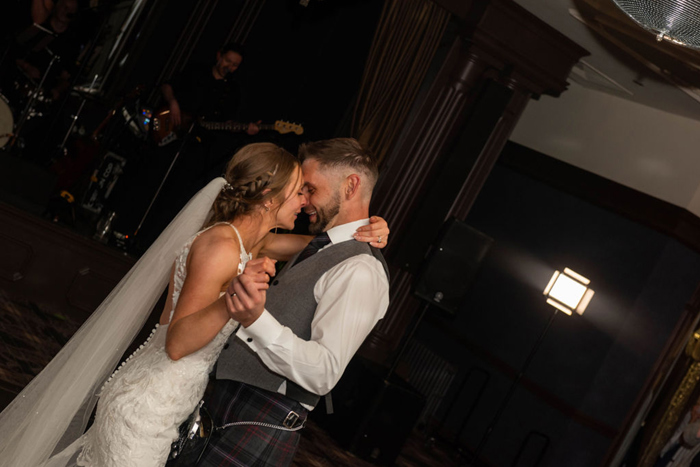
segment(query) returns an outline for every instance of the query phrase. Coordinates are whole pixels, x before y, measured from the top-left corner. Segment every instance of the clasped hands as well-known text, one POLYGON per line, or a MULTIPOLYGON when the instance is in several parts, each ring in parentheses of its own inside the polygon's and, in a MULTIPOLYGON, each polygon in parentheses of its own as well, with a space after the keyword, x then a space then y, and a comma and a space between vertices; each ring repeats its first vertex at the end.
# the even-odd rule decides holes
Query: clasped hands
POLYGON ((266 292, 269 287, 269 278, 275 275, 275 261, 267 257, 261 257, 249 261, 243 273, 233 279, 228 286, 225 296, 225 300, 229 316, 246 328, 258 319, 264 310, 266 299, 266 292))

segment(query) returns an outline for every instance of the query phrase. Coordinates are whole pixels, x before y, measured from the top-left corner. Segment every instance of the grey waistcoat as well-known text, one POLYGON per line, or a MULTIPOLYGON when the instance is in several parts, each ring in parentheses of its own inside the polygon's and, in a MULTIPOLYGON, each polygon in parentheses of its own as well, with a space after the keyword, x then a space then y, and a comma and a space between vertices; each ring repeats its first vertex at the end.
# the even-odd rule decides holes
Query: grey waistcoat
MULTIPOLYGON (((372 248, 367 244, 351 240, 329 246, 291 268, 296 257, 289 261, 277 277, 273 278, 267 294, 266 309, 283 325, 289 327, 300 339, 309 340, 311 335, 311 324, 317 305, 313 291, 315 284, 325 272, 346 259, 359 254, 371 254, 381 262, 388 277, 388 268, 379 250, 372 248)), ((233 334, 217 361, 216 378, 238 381, 276 393, 285 378, 270 371, 251 349, 233 334)), ((287 380, 287 396, 300 402, 313 406, 318 402, 319 396, 312 393, 287 380)))

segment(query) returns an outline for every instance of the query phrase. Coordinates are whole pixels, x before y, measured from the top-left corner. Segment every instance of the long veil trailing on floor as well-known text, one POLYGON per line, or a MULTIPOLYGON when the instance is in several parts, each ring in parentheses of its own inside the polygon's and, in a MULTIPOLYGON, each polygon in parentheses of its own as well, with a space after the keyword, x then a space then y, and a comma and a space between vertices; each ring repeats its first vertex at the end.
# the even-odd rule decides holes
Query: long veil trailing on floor
POLYGON ((0 467, 39 466, 54 453, 69 445, 83 433, 97 399, 95 394, 116 366, 119 359, 143 326, 167 284, 176 255, 184 243, 199 230, 207 219, 212 204, 225 182, 224 178, 217 178, 195 195, 57 355, 25 388, 0 415, 0 467))

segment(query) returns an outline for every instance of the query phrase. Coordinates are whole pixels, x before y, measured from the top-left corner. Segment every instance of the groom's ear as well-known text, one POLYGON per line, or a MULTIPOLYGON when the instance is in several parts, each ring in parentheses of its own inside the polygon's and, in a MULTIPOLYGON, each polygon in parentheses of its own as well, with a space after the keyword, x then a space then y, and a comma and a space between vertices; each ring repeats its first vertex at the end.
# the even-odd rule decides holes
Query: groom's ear
POLYGON ((352 174, 346 177, 345 184, 345 196, 348 200, 352 199, 359 194, 360 187, 361 181, 360 177, 356 174, 352 174))

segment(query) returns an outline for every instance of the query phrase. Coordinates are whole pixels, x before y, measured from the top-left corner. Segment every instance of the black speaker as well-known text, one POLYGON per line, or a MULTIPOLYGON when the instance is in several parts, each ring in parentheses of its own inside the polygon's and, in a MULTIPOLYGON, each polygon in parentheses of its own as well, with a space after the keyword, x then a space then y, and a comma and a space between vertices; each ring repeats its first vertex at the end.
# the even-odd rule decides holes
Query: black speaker
POLYGON ((437 239, 420 268, 417 278, 414 291, 415 295, 454 315, 463 301, 482 262, 493 244, 493 239, 453 217, 445 223, 439 234, 437 239))

